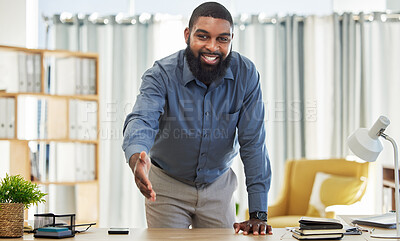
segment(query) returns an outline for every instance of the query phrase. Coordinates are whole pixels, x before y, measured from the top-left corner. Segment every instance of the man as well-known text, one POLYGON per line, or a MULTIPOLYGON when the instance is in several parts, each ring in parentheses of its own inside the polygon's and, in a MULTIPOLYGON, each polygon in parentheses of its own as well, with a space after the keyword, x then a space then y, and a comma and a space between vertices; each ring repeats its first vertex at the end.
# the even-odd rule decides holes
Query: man
POLYGON ((148 227, 195 228, 202 227, 217 228, 234 227, 236 233, 242 230, 244 234, 252 233, 256 235, 261 234, 272 233, 272 229, 267 223, 267 195, 269 190, 271 174, 269 160, 265 143, 264 112, 258 72, 251 61, 237 53, 232 51, 233 23, 231 15, 226 8, 216 2, 208 2, 200 5, 193 11, 188 27, 184 31, 187 48, 156 62, 153 67, 144 73, 139 94, 132 112, 127 116, 124 126, 124 136, 123 149, 134 175, 137 186, 146 198, 146 214, 148 227), (241 159, 244 165, 249 203, 250 220, 235 224, 235 204, 232 196, 237 184, 236 176, 230 167, 240 148, 241 159))

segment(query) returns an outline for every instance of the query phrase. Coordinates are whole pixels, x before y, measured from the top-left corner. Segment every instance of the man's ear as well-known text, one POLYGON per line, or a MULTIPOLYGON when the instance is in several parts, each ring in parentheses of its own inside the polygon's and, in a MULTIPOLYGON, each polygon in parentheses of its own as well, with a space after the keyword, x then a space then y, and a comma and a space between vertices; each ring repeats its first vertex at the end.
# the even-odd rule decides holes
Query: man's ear
POLYGON ((186 43, 188 43, 188 41, 190 34, 190 30, 187 26, 184 31, 185 44, 186 43))

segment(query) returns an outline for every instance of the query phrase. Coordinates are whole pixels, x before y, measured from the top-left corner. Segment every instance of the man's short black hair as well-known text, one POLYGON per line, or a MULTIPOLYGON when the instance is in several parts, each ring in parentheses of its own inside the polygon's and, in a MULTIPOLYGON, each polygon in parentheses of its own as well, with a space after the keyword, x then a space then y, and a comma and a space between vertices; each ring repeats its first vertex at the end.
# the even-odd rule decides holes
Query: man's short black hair
POLYGON ((233 30, 233 22, 232 17, 229 11, 222 5, 216 2, 205 2, 197 7, 193 12, 189 21, 189 29, 192 29, 193 25, 195 24, 199 17, 203 16, 204 17, 210 17, 227 20, 230 24, 233 30))

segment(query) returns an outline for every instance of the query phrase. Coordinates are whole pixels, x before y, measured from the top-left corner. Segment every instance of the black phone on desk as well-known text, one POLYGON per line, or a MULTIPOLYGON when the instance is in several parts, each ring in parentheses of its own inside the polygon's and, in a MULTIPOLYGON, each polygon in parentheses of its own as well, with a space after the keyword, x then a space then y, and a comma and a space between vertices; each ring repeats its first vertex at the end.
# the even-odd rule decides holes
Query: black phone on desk
POLYGON ((109 234, 129 234, 129 228, 109 228, 108 233, 109 234))

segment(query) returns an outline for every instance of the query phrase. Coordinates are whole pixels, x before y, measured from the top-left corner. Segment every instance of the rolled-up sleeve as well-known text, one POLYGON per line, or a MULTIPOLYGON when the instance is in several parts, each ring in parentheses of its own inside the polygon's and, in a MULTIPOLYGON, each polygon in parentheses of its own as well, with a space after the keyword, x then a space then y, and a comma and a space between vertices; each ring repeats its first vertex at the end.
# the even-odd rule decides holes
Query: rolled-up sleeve
POLYGON ((156 63, 153 67, 146 71, 142 77, 142 81, 139 94, 137 97, 135 104, 131 113, 126 117, 123 129, 124 138, 122 148, 125 153, 126 161, 128 162, 130 157, 134 154, 143 151, 149 152, 154 142, 154 140, 159 128, 159 118, 164 113, 164 109, 166 94, 166 88, 164 78, 165 78, 156 63))
POLYGON ((246 178, 246 183, 248 195, 249 207, 249 212, 260 211, 267 211, 268 205, 268 192, 270 187, 271 177, 271 170, 269 158, 265 142, 266 136, 264 121, 264 106, 259 79, 259 75, 254 67, 252 72, 248 72, 246 91, 244 101, 240 113, 238 125, 238 138, 240 146, 240 154, 244 167, 246 178))

